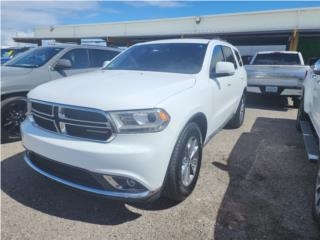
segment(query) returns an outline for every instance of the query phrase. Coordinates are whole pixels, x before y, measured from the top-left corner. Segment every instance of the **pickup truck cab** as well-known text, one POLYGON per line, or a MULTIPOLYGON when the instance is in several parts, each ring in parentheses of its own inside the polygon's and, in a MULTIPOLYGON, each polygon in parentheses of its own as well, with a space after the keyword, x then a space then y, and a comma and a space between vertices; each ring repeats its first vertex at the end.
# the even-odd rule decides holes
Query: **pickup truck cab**
POLYGON ((297 128, 302 132, 307 154, 308 158, 311 162, 318 163, 318 172, 315 187, 314 210, 314 214, 315 218, 320 225, 320 169, 319 165, 320 157, 320 58, 311 68, 308 74, 304 83, 302 99, 297 118, 297 128))
POLYGON ((267 94, 273 94, 286 96, 292 98, 295 107, 299 107, 302 85, 309 67, 304 65, 304 61, 300 52, 290 51, 283 51, 277 52, 263 51, 255 54, 249 65, 246 65, 246 68, 248 76, 248 91, 253 92, 267 94))
POLYGON ((20 139, 20 123, 24 120, 27 109, 26 96, 29 90, 39 85, 49 81, 77 74, 95 70, 102 67, 104 61, 111 59, 122 51, 115 48, 110 48, 98 46, 74 45, 58 45, 52 46, 34 48, 13 58, 1 67, 1 141, 14 141, 20 139))
POLYGON ((123 52, 110 62, 104 69, 90 73, 74 76, 44 84, 30 91, 28 95, 29 115, 21 126, 23 144, 26 148, 25 161, 34 170, 56 181, 75 188, 113 198, 128 200, 149 200, 163 195, 178 201, 184 200, 192 191, 197 180, 201 163, 203 145, 222 128, 227 124, 232 128, 240 127, 244 120, 246 87, 246 73, 237 49, 226 42, 215 40, 180 39, 148 42, 134 45, 123 52))

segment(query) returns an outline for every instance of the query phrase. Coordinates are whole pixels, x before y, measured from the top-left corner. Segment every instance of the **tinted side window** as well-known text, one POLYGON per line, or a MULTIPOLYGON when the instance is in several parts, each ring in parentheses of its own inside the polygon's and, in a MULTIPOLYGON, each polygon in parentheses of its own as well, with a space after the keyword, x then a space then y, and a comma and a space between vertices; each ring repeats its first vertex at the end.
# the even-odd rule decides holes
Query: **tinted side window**
POLYGON ((243 66, 243 63, 240 55, 238 51, 236 50, 234 50, 235 54, 239 64, 239 66, 243 66))
POLYGON ((71 69, 76 69, 89 68, 89 61, 87 49, 75 49, 71 50, 62 56, 62 59, 67 59, 71 61, 72 65, 71 69))
POLYGON ((219 46, 215 46, 215 48, 213 50, 210 66, 210 75, 213 74, 215 74, 215 70, 217 62, 224 61, 224 57, 221 46, 217 45, 219 46))
POLYGON ((117 55, 119 54, 119 52, 107 50, 93 49, 88 49, 89 53, 91 65, 91 67, 102 67, 104 62, 104 61, 108 61, 112 59, 117 55))
POLYGON ((235 69, 237 69, 237 64, 232 51, 230 47, 224 46, 222 46, 224 57, 225 55, 226 62, 230 62, 234 64, 235 69))

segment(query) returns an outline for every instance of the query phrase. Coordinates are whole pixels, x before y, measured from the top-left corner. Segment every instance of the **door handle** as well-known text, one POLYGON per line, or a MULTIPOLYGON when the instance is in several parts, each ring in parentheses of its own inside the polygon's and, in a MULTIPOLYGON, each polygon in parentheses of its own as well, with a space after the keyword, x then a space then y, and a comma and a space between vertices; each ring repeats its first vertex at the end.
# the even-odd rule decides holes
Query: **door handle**
POLYGON ((228 83, 227 86, 231 86, 231 83, 228 83))

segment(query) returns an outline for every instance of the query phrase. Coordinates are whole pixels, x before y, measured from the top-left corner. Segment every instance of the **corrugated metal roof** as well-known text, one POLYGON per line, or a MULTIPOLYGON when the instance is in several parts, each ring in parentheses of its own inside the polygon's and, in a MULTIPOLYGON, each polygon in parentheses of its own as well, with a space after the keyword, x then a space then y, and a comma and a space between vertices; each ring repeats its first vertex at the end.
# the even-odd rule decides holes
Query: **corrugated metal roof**
POLYGON ((36 27, 34 30, 34 38, 15 38, 17 41, 30 40, 38 41, 42 39, 73 40, 78 41, 82 38, 102 38, 114 43, 119 42, 126 42, 129 38, 131 43, 142 41, 165 38, 207 36, 210 38, 214 35, 265 33, 274 33, 286 31, 291 31, 295 29, 302 30, 309 30, 318 34, 320 33, 320 8, 305 8, 301 9, 296 9, 268 11, 212 15, 162 19, 107 23, 68 25, 46 26, 36 27))

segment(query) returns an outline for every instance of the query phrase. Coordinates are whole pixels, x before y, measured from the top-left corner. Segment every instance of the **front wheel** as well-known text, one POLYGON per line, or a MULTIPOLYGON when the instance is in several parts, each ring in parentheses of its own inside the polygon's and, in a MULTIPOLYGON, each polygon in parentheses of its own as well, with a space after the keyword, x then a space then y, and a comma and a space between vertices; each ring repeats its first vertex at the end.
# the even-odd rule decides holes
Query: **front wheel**
POLYGON ((192 122, 186 125, 179 137, 176 144, 173 152, 171 158, 168 168, 163 190, 162 194, 166 197, 176 201, 183 201, 186 197, 190 195, 194 188, 196 184, 198 177, 201 163, 202 155, 202 141, 201 132, 199 127, 196 123, 192 122))
POLYGON ((20 140, 21 136, 20 131, 20 126, 21 122, 25 119, 27 110, 27 107, 26 98, 21 96, 17 96, 19 97, 14 97, 8 98, 2 101, 1 106, 1 142, 4 142, 20 140))

